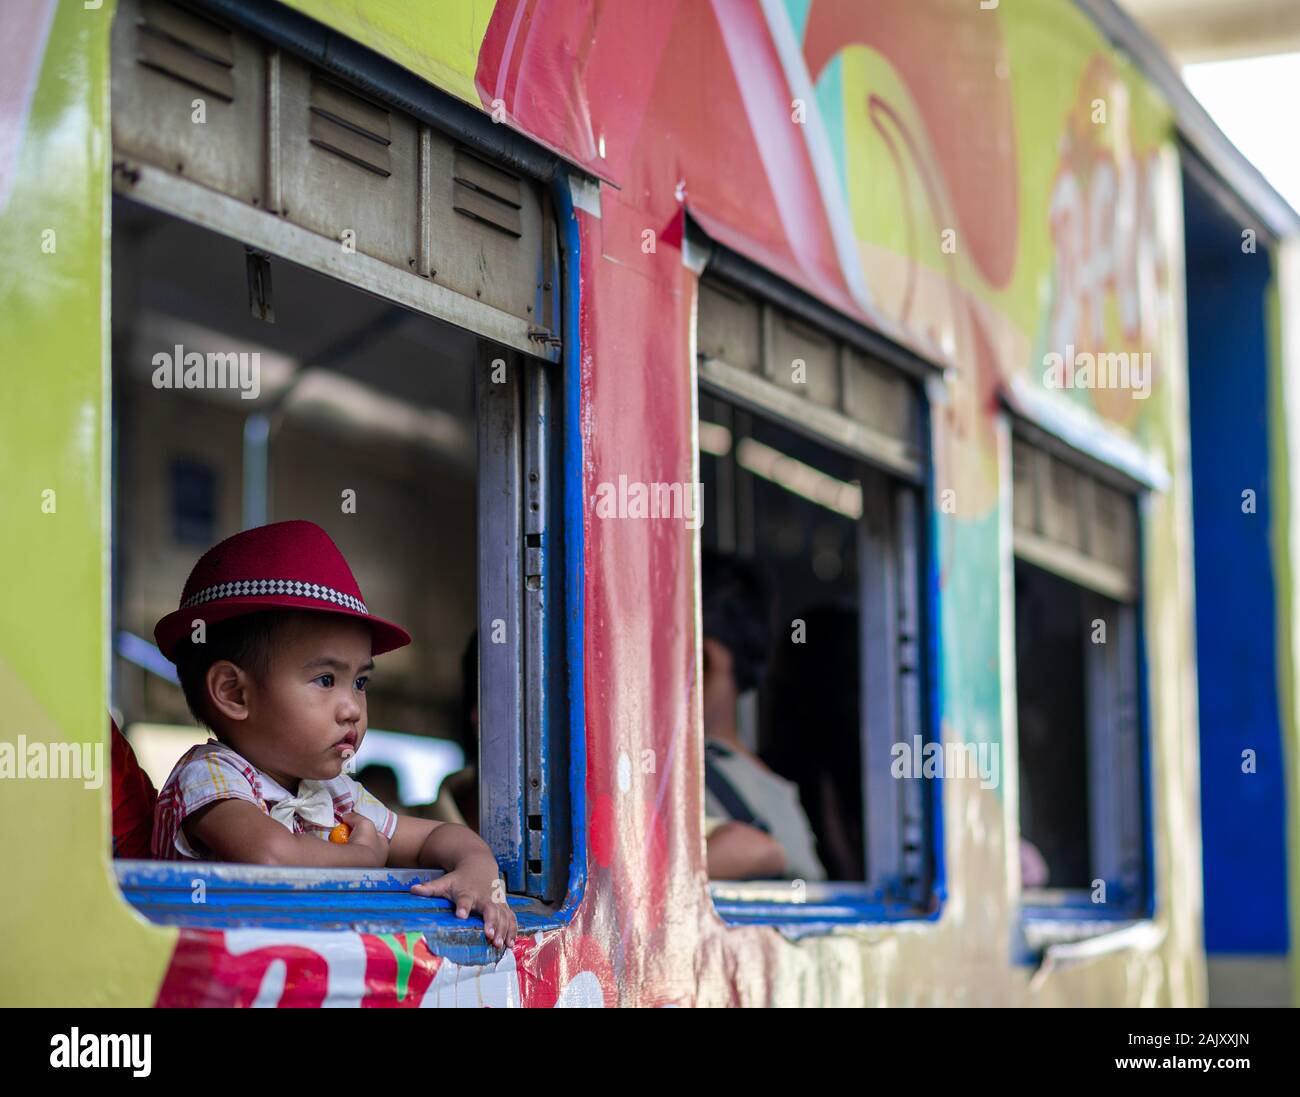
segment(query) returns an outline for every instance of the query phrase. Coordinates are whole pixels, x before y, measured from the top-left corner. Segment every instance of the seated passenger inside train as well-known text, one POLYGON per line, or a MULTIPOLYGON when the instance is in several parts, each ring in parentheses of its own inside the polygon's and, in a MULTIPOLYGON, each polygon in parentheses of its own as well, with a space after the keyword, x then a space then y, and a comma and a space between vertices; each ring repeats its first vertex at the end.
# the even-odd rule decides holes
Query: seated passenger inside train
POLYGON ((729 878, 772 876, 809 881, 825 880, 826 873, 816 853, 813 835, 795 784, 777 775, 741 741, 739 714, 740 698, 760 685, 766 671, 770 648, 772 599, 767 582, 753 563, 707 549, 703 558, 703 725, 706 755, 706 821, 710 876, 720 876, 714 869, 727 868, 729 878), (744 825, 745 830, 728 829, 716 819, 744 825), (782 866, 777 869, 772 843, 780 849, 782 866))

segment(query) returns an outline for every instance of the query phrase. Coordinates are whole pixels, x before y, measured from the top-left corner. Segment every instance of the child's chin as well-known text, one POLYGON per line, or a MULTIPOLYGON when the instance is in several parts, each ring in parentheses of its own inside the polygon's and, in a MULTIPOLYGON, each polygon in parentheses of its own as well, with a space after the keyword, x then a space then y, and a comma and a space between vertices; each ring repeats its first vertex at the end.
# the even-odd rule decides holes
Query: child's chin
POLYGON ((340 758, 332 759, 321 764, 311 776, 314 780, 331 780, 338 777, 346 771, 346 762, 340 758))

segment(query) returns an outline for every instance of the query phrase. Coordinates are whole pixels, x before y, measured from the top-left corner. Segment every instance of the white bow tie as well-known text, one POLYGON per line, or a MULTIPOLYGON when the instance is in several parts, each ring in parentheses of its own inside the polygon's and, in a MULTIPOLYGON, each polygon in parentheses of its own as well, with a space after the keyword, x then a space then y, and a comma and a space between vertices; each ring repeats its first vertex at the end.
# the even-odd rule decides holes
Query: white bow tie
POLYGON ((299 782, 299 794, 281 800, 271 806, 270 814, 273 819, 293 831, 295 815, 309 826, 322 829, 332 829, 336 823, 333 797, 325 782, 304 779, 299 782))

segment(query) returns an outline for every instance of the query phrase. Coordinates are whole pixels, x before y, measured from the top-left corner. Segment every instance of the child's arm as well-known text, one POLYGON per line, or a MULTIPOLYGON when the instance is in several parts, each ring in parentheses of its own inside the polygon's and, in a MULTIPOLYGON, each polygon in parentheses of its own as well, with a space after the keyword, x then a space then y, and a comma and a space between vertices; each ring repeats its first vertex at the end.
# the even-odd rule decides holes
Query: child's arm
POLYGON ((434 880, 413 885, 410 891, 423 896, 448 898, 454 903, 457 918, 465 918, 472 912, 481 913, 488 941, 500 949, 512 947, 517 931, 516 919, 506 900, 504 886, 499 879, 499 866, 490 849, 480 836, 466 826, 399 815, 396 829, 390 842, 388 865, 395 867, 443 868, 446 875, 434 880))
POLYGON ((314 867, 379 867, 385 864, 388 854, 388 843, 369 820, 352 812, 344 819, 353 828, 347 844, 334 844, 311 834, 295 834, 247 800, 232 798, 220 800, 199 809, 185 819, 182 826, 191 843, 200 842, 211 851, 216 860, 267 865, 314 867))

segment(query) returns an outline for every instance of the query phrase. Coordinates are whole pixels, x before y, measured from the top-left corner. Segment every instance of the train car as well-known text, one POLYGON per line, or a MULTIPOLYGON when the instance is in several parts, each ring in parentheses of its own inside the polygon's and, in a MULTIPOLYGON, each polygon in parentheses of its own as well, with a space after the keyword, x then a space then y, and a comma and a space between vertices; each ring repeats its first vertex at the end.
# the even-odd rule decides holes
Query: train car
POLYGON ((7 1004, 318 1006, 1205 1005, 1215 983, 1288 997, 1297 894, 1295 552, 1288 458, 1299 424, 1300 220, 1213 126, 1156 48, 1109 0, 701 0, 648 4, 561 0, 188 0, 31 0, 5 9, 0 110, 0 308, 7 386, 0 410, 2 740, 0 744, 0 1000, 7 1004), (423 804, 453 770, 468 779, 478 828, 497 856, 521 935, 503 952, 441 902, 410 895, 411 871, 332 871, 113 857, 106 708, 159 779, 199 732, 151 635, 203 548, 238 530, 288 518, 317 521, 347 553, 373 612, 408 624, 412 646, 379 659, 362 762, 388 768, 393 798, 423 804), (807 819, 810 847, 777 878, 709 879, 709 841, 719 814, 710 698, 719 680, 704 628, 708 560, 754 560, 774 589, 769 673, 734 701, 735 733, 807 819))

